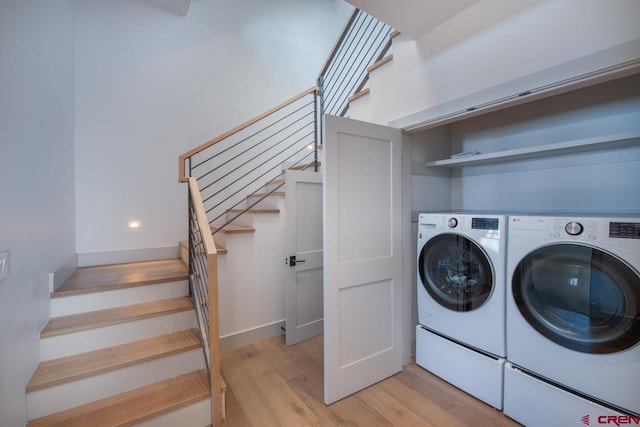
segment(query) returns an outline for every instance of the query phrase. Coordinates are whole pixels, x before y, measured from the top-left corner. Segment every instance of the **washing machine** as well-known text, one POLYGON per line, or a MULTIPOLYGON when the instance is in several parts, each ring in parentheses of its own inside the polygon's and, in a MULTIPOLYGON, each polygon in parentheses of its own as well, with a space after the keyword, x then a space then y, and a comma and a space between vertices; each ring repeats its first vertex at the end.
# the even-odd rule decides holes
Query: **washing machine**
POLYGON ((578 425, 585 423, 623 423, 630 420, 640 423, 640 272, 640 218, 613 218, 593 217, 509 216, 507 275, 507 365, 505 369, 505 384, 504 413, 525 425, 578 425))
POLYGON ((506 216, 502 215, 458 213, 423 213, 418 215, 417 262, 418 286, 417 293, 418 323, 416 331, 416 363, 447 381, 498 409, 502 409, 503 369, 505 350, 505 314, 506 216))

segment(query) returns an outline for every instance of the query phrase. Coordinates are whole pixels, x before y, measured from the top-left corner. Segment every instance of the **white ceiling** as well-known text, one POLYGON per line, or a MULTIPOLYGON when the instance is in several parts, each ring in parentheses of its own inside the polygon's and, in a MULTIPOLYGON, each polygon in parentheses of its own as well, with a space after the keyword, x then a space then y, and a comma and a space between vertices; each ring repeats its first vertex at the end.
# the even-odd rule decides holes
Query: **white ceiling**
MULTIPOLYGON (((350 4, 372 15, 404 34, 414 39, 418 38, 427 32, 479 1, 479 0, 358 0, 345 0, 350 4)), ((141 0, 181 15, 186 15, 191 4, 202 0, 141 0)))
POLYGON ((384 22, 409 37, 416 39, 480 0, 355 0, 346 0, 351 4, 384 22))
POLYGON ((186 16, 188 12, 190 5, 197 2, 204 1, 202 0, 142 0, 146 2, 153 5, 181 15, 186 16))

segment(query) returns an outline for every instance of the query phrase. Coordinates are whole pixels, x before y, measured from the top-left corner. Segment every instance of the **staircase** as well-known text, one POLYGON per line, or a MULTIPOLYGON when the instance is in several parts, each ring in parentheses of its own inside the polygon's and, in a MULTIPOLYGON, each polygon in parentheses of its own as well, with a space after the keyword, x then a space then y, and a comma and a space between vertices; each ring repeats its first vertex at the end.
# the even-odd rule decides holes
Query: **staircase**
MULTIPOLYGON (((247 195, 245 205, 228 210, 225 216, 215 223, 211 224, 210 226, 219 255, 228 253, 227 244, 229 235, 242 234, 253 234, 257 231, 254 224, 256 216, 263 216, 271 214, 280 214, 281 200, 285 196, 285 192, 281 190, 285 184, 283 167, 282 177, 267 182, 264 187, 257 192, 247 195)), ((291 168, 301 170, 314 170, 314 166, 319 166, 319 161, 291 168)))
POLYGON ((26 387, 28 426, 112 426, 116 425, 189 426, 203 426, 211 424, 211 408, 209 382, 193 302, 189 297, 188 270, 182 259, 175 259, 117 265, 81 268, 51 296, 51 319, 40 334, 41 362, 26 387))
POLYGON ((388 85, 385 84, 388 80, 393 79, 394 68, 393 63, 394 58, 393 49, 393 40, 401 33, 394 31, 389 34, 389 40, 385 47, 381 52, 379 58, 372 64, 366 68, 366 74, 356 92, 347 99, 347 105, 342 115, 346 117, 368 117, 372 122, 386 124, 382 117, 386 115, 386 111, 377 111, 376 106, 385 104, 384 100, 388 99, 390 95, 388 85))
POLYGON ((342 62, 337 51, 344 45, 360 45, 347 40, 365 40, 357 28, 364 28, 376 37, 347 55, 358 66, 372 62, 359 54, 365 52, 380 60, 386 51, 379 40, 387 39, 391 28, 356 10, 321 75, 317 86, 179 157, 179 181, 190 183, 194 180, 199 200, 193 218, 197 217, 198 229, 213 233, 215 245, 208 243, 209 235, 196 246, 191 233, 189 243, 180 243, 183 251, 190 252, 192 266, 199 255, 202 269, 189 273, 189 258, 81 268, 51 296, 51 319, 41 332, 40 342, 41 362, 26 387, 28 426, 114 426, 118 425, 169 426, 202 426, 219 423, 224 414, 224 395, 226 388, 219 375, 219 354, 216 369, 206 370, 211 348, 201 342, 202 310, 196 311, 188 288, 208 274, 213 277, 215 296, 198 304, 212 318, 213 345, 218 346, 217 256, 226 254, 227 235, 254 233, 253 216, 279 213, 284 181, 279 178, 271 180, 262 191, 254 189, 255 184, 282 166, 298 168, 312 165, 317 172, 319 143, 322 139, 321 115, 335 113, 326 108, 331 104, 342 116, 349 108, 346 98, 361 89, 370 90, 364 82, 356 89, 361 71, 351 71, 354 77, 346 79, 331 64, 342 62), (214 372, 218 372, 216 393, 210 398, 214 372), (237 200, 245 191, 249 194, 246 202, 237 200), (222 394, 222 411, 212 410, 219 407, 222 394))

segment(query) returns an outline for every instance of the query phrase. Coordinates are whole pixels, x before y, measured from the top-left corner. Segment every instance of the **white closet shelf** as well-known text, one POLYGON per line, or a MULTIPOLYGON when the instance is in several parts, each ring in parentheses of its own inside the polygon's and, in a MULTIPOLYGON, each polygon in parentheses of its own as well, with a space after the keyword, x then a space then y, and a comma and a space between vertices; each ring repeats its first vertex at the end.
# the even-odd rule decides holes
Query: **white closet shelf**
POLYGON ((613 148, 640 144, 640 131, 632 131, 623 133, 554 143, 531 147, 507 150, 458 158, 452 158, 426 162, 424 167, 458 167, 503 162, 555 155, 588 151, 607 148, 613 148))

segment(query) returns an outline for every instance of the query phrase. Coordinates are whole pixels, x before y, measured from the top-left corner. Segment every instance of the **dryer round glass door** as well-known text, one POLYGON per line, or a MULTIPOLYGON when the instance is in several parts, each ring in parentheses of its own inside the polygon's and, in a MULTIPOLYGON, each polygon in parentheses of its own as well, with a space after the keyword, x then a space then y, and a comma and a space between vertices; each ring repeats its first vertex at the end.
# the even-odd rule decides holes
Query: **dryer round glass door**
POLYGON ((423 286, 431 297, 439 304, 448 309, 460 312, 466 312, 474 310, 480 307, 488 301, 494 287, 494 274, 489 258, 479 245, 467 238, 456 234, 449 233, 438 235, 426 242, 423 247, 419 256, 418 267, 423 286))
POLYGON ((637 272, 618 258, 597 248, 578 244, 553 244, 535 250, 522 259, 514 271, 512 282, 513 297, 520 312, 531 326, 543 335, 554 342, 567 348, 586 353, 603 354, 617 352, 633 346, 640 340, 640 278, 637 272))

